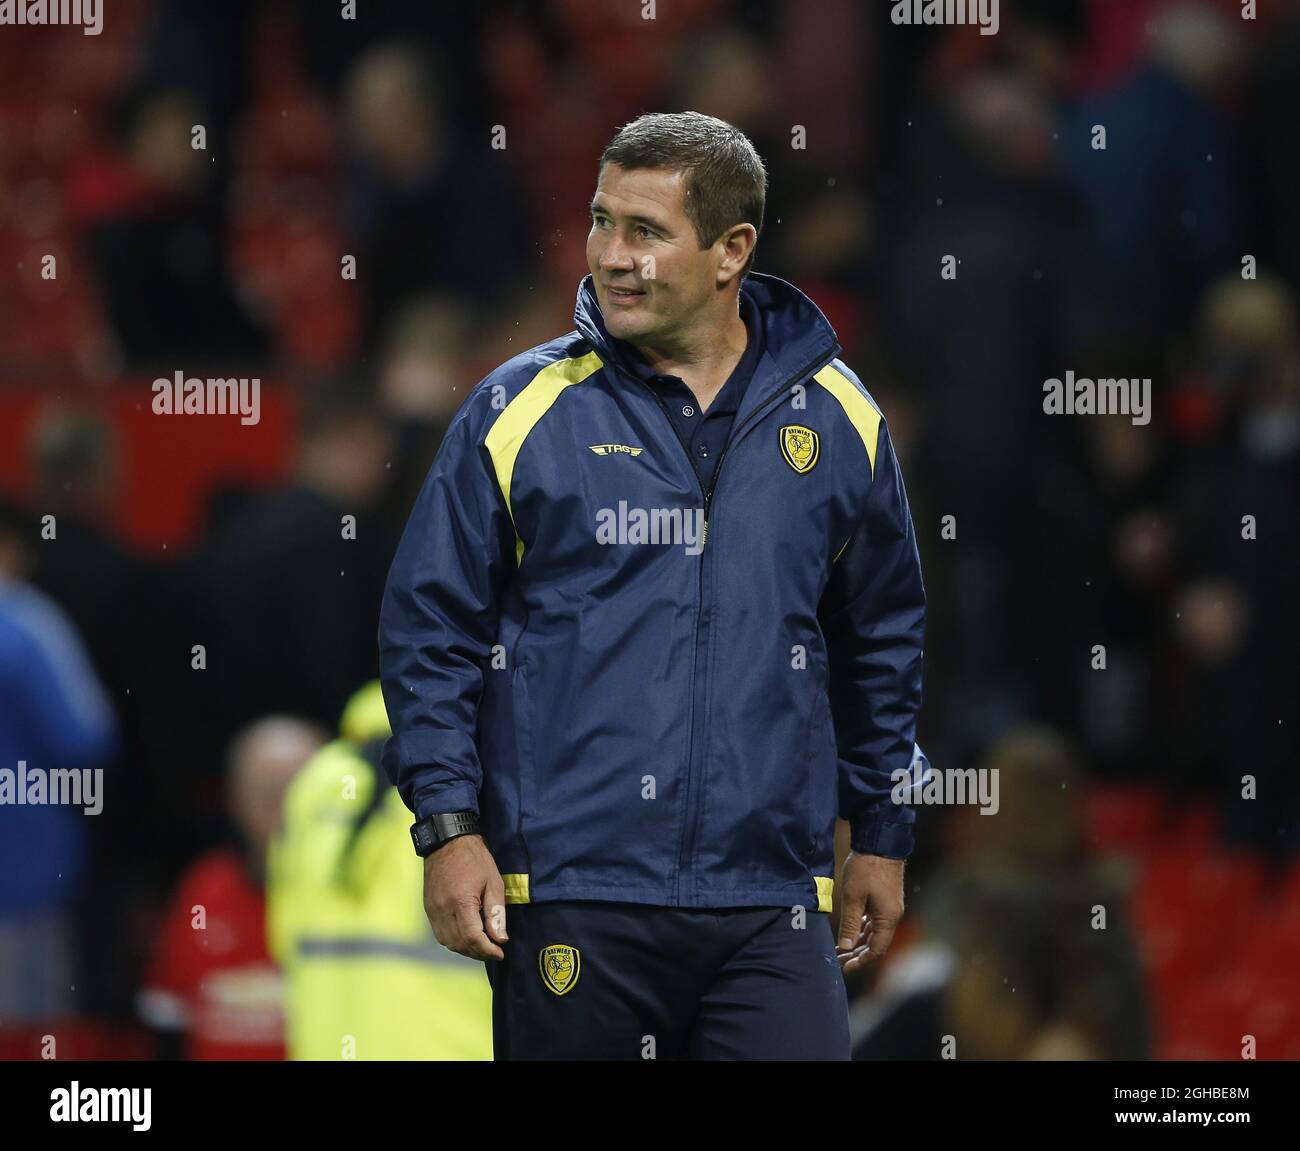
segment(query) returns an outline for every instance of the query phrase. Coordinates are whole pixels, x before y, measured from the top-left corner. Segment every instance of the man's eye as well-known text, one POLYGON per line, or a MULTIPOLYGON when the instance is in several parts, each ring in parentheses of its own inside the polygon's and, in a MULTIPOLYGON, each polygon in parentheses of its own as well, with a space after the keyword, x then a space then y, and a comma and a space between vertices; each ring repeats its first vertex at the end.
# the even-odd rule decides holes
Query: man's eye
POLYGON ((649 229, 642 225, 638 225, 636 229, 636 233, 644 238, 646 238, 652 235, 649 229))

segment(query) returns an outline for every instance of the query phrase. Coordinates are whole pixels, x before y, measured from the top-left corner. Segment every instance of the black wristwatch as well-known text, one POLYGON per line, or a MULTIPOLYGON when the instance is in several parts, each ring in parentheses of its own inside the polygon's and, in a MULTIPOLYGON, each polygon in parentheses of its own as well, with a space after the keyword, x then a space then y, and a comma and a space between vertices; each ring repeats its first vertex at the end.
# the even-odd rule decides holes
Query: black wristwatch
POLYGON ((412 825, 410 831, 416 853, 422 857, 427 856, 450 840, 464 835, 480 833, 478 815, 470 810, 434 815, 412 825))

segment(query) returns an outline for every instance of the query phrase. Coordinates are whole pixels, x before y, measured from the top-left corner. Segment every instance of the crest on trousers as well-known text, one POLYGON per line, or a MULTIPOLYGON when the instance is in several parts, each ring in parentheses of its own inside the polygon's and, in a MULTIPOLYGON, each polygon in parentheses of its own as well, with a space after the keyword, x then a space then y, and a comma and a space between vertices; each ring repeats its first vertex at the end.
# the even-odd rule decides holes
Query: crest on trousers
POLYGON ((817 432, 801 425, 787 425, 780 428, 780 446, 783 457, 792 469, 799 474, 805 474, 815 466, 819 457, 819 437, 817 432))
POLYGON ((539 954, 539 967, 543 982, 555 995, 564 995, 573 988, 579 978, 580 970, 580 954, 577 948, 561 944, 555 944, 544 947, 539 954))

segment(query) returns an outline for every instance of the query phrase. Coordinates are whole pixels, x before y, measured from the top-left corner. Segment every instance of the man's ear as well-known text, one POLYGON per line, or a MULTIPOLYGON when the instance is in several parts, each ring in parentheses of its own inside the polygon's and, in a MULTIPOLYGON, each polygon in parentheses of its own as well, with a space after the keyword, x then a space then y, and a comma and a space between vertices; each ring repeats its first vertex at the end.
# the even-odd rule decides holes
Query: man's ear
POLYGON ((733 226, 719 240, 722 250, 722 257, 718 268, 717 279, 719 285, 725 284, 741 273, 757 241, 757 232, 753 225, 746 223, 733 226))

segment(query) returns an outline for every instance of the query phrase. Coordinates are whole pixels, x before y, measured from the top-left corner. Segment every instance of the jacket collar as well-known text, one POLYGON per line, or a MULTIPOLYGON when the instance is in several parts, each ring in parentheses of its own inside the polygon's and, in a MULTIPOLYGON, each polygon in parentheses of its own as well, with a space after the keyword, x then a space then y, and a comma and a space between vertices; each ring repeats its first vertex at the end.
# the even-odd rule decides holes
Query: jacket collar
MULTIPOLYGON (((759 273, 749 273, 739 290, 755 302, 764 329, 764 350, 736 417, 742 419, 784 381, 793 383, 819 369, 841 352, 835 331, 817 305, 795 286, 777 277, 759 273)), ((589 273, 579 284, 574 316, 576 328, 606 364, 613 364, 626 374, 631 372, 617 341, 607 332, 594 289, 593 278, 589 273)))

